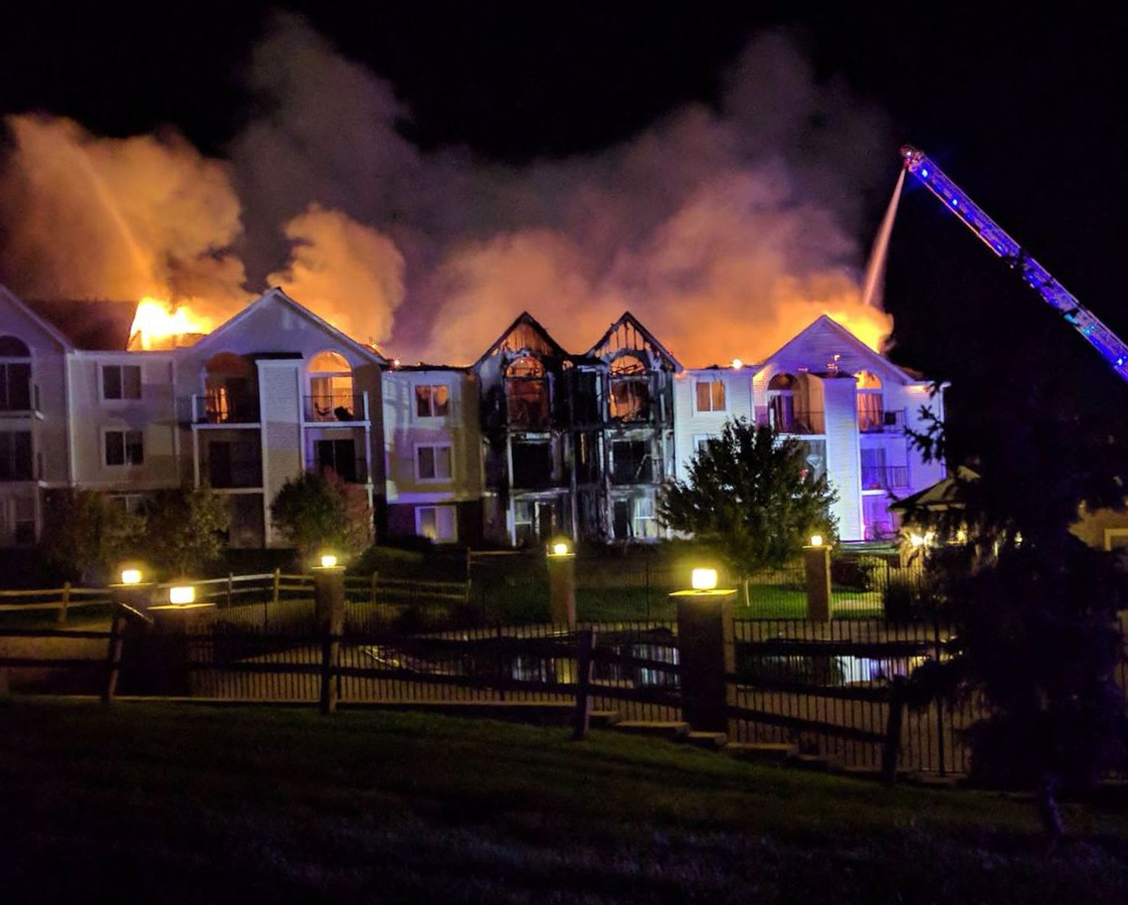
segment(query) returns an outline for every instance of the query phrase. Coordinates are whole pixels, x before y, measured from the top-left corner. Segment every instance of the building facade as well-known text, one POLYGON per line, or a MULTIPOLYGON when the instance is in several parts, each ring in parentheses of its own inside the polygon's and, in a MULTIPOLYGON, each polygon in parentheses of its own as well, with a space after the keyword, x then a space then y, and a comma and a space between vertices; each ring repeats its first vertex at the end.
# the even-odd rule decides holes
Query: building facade
POLYGON ((828 317, 822 317, 759 365, 686 369, 628 312, 582 353, 568 353, 530 314, 521 314, 471 367, 432 365, 402 367, 339 331, 275 288, 211 332, 182 346, 156 351, 127 351, 73 338, 0 286, 0 546, 33 544, 42 530, 45 494, 67 486, 104 491, 132 510, 161 488, 208 485, 225 499, 231 514, 230 545, 249 547, 283 544, 270 519, 270 503, 286 481, 310 470, 335 475, 352 501, 371 507, 378 538, 419 537, 439 543, 528 547, 561 535, 597 542, 650 542, 665 536, 657 517, 663 483, 684 474, 685 464, 699 446, 734 416, 773 426, 807 444, 811 468, 828 475, 839 496, 835 511, 842 540, 882 538, 897 529, 887 504, 943 478, 941 466, 921 461, 905 429, 921 426, 922 406, 944 417, 928 383, 889 362, 828 317))

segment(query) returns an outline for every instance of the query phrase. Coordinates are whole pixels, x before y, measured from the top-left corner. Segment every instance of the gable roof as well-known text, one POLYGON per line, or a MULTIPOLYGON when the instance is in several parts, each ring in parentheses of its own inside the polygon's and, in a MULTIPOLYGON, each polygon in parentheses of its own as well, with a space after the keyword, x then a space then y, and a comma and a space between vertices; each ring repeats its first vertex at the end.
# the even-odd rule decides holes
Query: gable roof
POLYGON ((627 310, 617 321, 613 323, 586 355, 590 357, 601 358, 621 352, 644 349, 663 362, 677 374, 684 370, 679 361, 627 310))
MULTIPOLYGON (((770 366, 776 359, 784 357, 812 339, 813 335, 820 333, 828 334, 836 340, 845 343, 848 349, 859 354, 878 369, 894 374, 904 381, 911 383, 921 383, 921 377, 905 370, 865 344, 846 328, 828 315, 823 314, 802 330, 780 348, 765 358, 758 369, 762 370, 770 366)), ((847 369, 842 373, 855 373, 847 369)))
POLYGON ((245 306, 242 310, 207 334, 190 348, 197 351, 208 348, 223 340, 223 336, 227 331, 235 328, 261 310, 272 305, 280 305, 289 308, 312 325, 322 330, 338 342, 361 356, 382 366, 387 366, 389 362, 372 347, 359 342, 333 326, 310 310, 290 297, 279 287, 273 287, 257 299, 245 306))
POLYGON ((73 342, 62 332, 50 322, 41 316, 0 283, 0 302, 5 303, 28 321, 32 325, 45 333, 65 351, 73 351, 75 347, 73 342))
POLYGON ((567 358, 568 354, 548 333, 542 325, 526 311, 520 314, 471 367, 476 370, 488 359, 503 349, 515 352, 523 348, 532 348, 526 340, 534 337, 540 340, 544 346, 542 352, 556 357, 567 358), (519 344, 511 344, 506 341, 519 332, 525 335, 519 344))
POLYGON ((137 310, 137 302, 86 299, 80 300, 53 299, 28 301, 28 307, 70 339, 77 349, 92 351, 127 351, 132 326, 137 310))

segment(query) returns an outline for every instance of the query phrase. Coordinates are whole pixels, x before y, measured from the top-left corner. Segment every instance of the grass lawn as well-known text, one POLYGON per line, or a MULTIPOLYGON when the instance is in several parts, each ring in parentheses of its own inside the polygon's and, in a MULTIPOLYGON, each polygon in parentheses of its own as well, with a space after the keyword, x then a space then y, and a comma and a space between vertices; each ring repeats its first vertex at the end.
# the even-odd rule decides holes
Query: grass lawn
POLYGON ((1054 852, 1045 852, 1029 803, 993 794, 882 787, 858 780, 743 764, 717 754, 599 731, 583 742, 570 742, 567 730, 407 714, 347 711, 326 719, 308 710, 242 709, 123 703, 108 709, 94 703, 0 700, 0 805, 4 816, 0 879, 5 901, 287 902, 774 902, 1087 903, 1128 901, 1128 823, 1123 802, 1066 809, 1073 837, 1054 852))

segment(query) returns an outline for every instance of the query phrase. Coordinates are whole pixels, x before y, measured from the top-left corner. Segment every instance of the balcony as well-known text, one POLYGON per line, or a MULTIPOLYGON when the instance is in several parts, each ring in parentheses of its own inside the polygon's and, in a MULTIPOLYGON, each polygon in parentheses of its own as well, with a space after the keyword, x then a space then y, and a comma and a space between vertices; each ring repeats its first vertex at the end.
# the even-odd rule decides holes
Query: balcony
POLYGON ((39 386, 26 381, 13 381, 0 385, 0 419, 24 419, 32 417, 42 417, 39 386))
POLYGON ((867 434, 886 433, 902 434, 905 430, 905 410, 859 410, 858 415, 859 432, 867 434))
POLYGON ((909 470, 907 466, 872 466, 862 465, 862 489, 866 491, 877 490, 904 490, 909 489, 909 470))
POLYGON ((262 484, 262 462, 257 459, 214 459, 202 463, 201 471, 207 478, 212 489, 237 489, 260 488, 262 484))
POLYGON ((251 397, 201 396, 193 394, 189 399, 190 421, 195 424, 224 425, 257 424, 260 420, 259 399, 251 397))
POLYGON ((304 396, 304 421, 311 423, 365 423, 369 421, 367 393, 354 393, 332 392, 304 396))
POLYGON ((314 464, 309 469, 311 474, 335 475, 344 482, 350 484, 366 484, 370 482, 368 471, 368 463, 364 458, 359 457, 354 460, 348 461, 339 460, 334 464, 314 464))
POLYGON ((756 418, 757 426, 770 426, 780 434, 801 435, 821 435, 825 433, 825 420, 823 411, 806 410, 782 411, 772 408, 765 410, 758 410, 756 418))

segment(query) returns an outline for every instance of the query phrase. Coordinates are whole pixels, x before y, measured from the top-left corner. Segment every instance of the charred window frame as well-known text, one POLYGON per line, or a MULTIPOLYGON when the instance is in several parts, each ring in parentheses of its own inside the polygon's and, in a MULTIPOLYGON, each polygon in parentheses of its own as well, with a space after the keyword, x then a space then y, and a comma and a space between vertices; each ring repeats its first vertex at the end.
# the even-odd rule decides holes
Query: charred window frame
POLYGON ((548 380, 544 366, 540 361, 528 354, 515 360, 507 367, 505 375, 508 420, 509 426, 530 429, 547 429, 550 424, 550 405, 548 380))
POLYGON ((612 444, 612 484, 650 483, 653 479, 653 459, 649 442, 642 440, 614 440, 612 444))
POLYGON ((644 362, 635 355, 623 354, 612 361, 610 367, 610 388, 609 413, 612 420, 628 422, 649 420, 651 416, 651 398, 650 373, 644 362))

